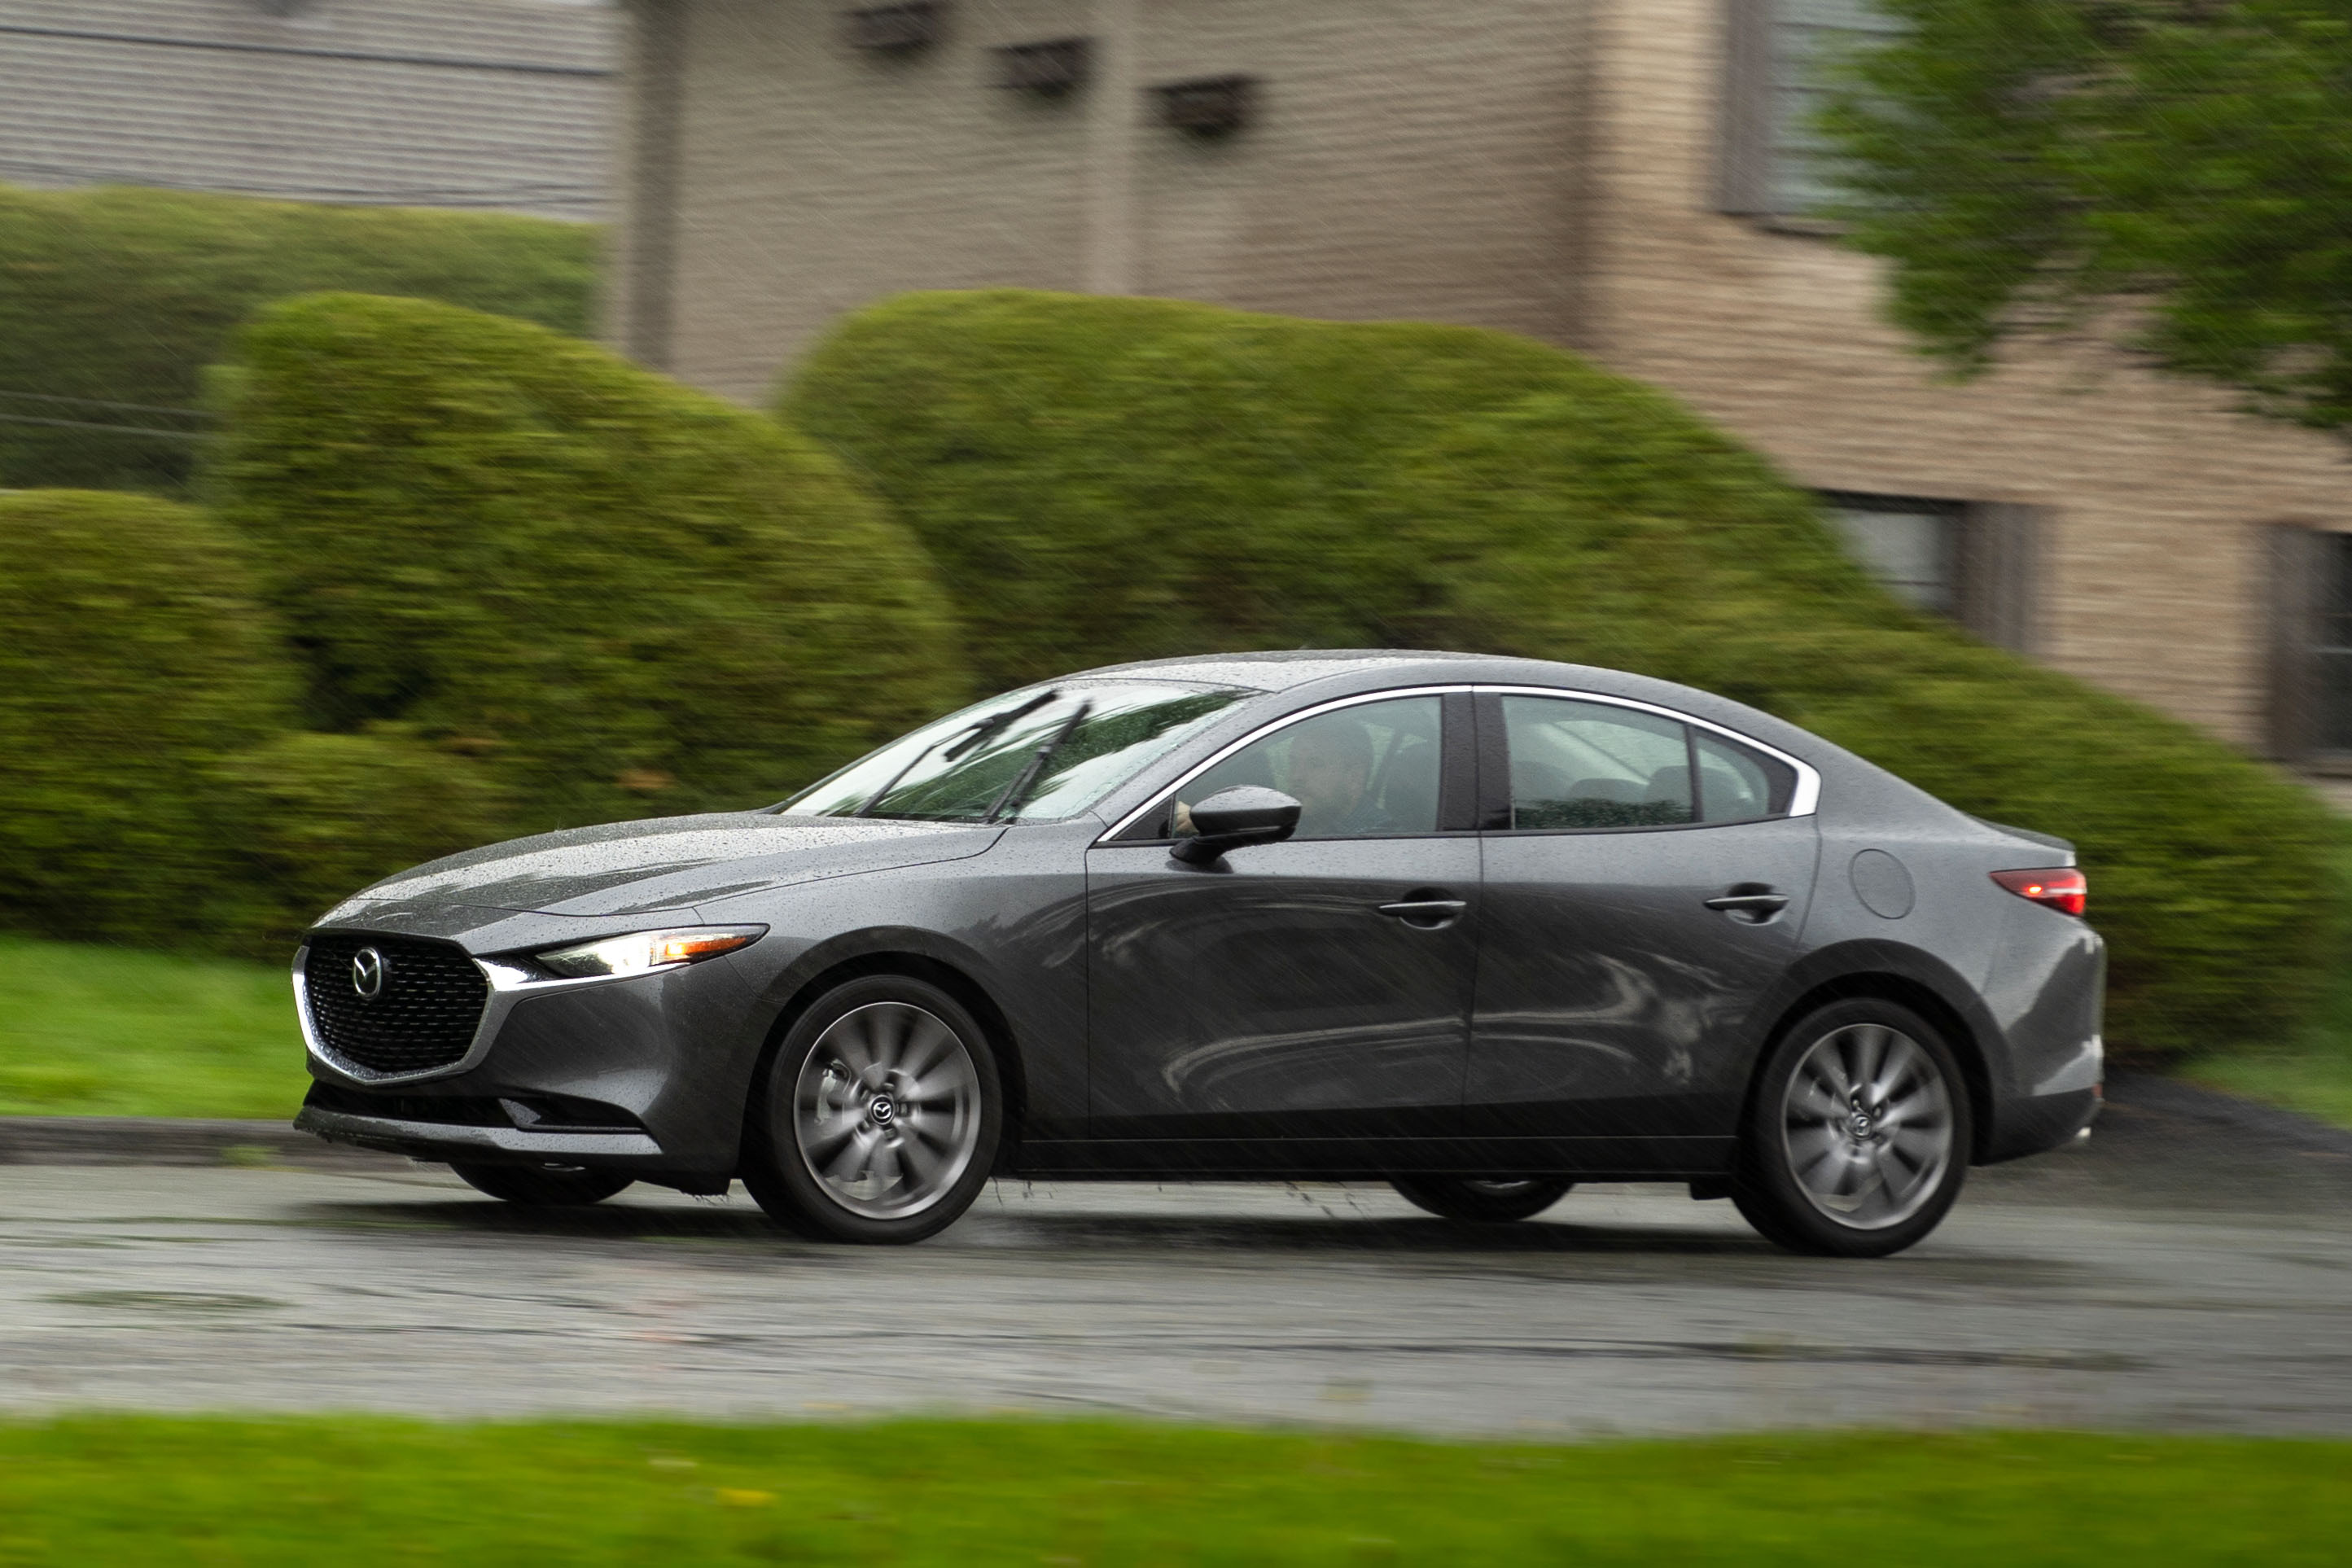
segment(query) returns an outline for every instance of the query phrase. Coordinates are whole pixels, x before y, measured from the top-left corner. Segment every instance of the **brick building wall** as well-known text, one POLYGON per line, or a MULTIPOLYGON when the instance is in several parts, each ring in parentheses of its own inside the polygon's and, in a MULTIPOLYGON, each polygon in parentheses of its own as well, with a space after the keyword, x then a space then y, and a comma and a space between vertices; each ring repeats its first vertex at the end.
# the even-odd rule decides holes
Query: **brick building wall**
POLYGON ((1333 319, 1418 318, 1495 326, 1573 347, 1678 394, 1820 489, 1916 501, 1957 529, 1961 617, 1988 636, 2243 743, 2261 744, 2270 713, 2268 525, 2352 531, 2344 449, 2328 438, 2232 414, 2222 393, 2130 369, 2036 353, 1984 382, 1948 386, 1876 315, 1876 265, 1822 237, 1723 210, 1731 39, 1739 0, 957 0, 932 47, 900 58, 851 48, 838 5, 816 0, 633 0, 629 208, 612 332, 638 356, 739 399, 764 399, 779 373, 837 314, 902 289, 1008 285, 1160 294, 1333 319), (1241 71, 1259 79, 1253 121, 1225 140, 1192 139, 1155 121, 1154 85, 1241 71), (994 86, 998 46, 1074 37, 1093 40, 1087 84, 1050 100, 994 86))
POLYGON ((0 180, 35 186, 131 184, 325 201, 493 208, 583 220, 606 216, 612 155, 614 11, 591 0, 0 0, 0 180))
POLYGON ((2270 629, 2265 524, 2352 530, 2352 454, 2335 438, 2232 413, 2227 394, 2187 381, 2156 376, 2095 354, 2020 353, 2001 373, 1963 386, 1943 384, 1877 312, 1878 265, 1828 240, 1715 212, 1727 30, 1720 0, 1597 0, 1591 351, 1613 367, 1666 387, 1769 454, 1800 482, 1823 489, 2030 505, 2042 515, 2030 649, 2047 662, 2251 746, 2263 742, 2270 629))

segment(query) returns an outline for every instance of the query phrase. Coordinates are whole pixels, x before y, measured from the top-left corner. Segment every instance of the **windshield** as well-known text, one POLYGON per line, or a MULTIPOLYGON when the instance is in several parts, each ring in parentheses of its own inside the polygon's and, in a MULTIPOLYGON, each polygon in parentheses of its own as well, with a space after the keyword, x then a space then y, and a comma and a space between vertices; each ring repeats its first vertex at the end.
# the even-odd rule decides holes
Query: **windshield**
POLYGON ((1085 810, 1229 706, 1261 693, 1160 683, 1063 682, 994 698, 915 731, 836 773, 776 808, 782 814, 961 821, 1022 821, 1063 818, 1085 810), (1052 753, 1024 784, 1041 748, 1052 753))

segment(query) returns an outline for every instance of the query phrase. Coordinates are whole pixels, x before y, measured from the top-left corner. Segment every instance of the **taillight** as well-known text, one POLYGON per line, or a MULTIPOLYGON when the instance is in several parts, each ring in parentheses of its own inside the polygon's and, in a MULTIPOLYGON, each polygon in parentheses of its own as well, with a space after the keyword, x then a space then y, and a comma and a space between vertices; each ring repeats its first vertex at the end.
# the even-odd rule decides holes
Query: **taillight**
POLYGON ((1992 879, 2016 895, 2074 917, 2084 914, 2087 899, 2087 880, 2084 872, 2072 867, 2056 868, 2000 870, 1990 873, 1992 879))

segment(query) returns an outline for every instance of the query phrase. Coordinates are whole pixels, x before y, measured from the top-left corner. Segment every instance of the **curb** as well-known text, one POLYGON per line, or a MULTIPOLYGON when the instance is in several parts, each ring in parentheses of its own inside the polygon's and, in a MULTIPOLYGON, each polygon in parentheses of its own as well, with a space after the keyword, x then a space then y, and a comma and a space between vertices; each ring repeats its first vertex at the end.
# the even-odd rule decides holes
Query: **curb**
POLYGON ((293 1166, 310 1169, 352 1171, 405 1169, 411 1163, 404 1157, 329 1143, 278 1121, 89 1117, 0 1117, 0 1165, 293 1166))

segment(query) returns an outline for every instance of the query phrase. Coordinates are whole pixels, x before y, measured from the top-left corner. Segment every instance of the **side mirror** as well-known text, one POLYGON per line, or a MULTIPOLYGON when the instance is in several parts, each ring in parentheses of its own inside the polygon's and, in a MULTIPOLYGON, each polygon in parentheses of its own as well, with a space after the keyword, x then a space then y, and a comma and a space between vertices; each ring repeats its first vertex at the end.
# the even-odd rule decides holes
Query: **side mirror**
POLYGON ((1171 851, 1172 857, 1188 864, 1207 866, 1234 848, 1278 842, 1289 837, 1297 827, 1302 807, 1297 799, 1270 788, 1243 785, 1224 789, 1189 807, 1196 836, 1177 840, 1171 851))

